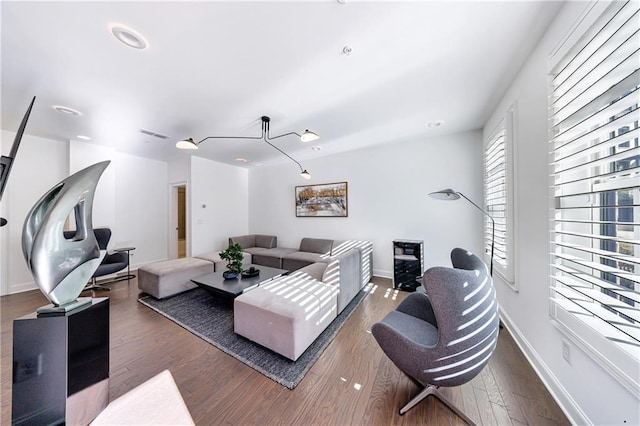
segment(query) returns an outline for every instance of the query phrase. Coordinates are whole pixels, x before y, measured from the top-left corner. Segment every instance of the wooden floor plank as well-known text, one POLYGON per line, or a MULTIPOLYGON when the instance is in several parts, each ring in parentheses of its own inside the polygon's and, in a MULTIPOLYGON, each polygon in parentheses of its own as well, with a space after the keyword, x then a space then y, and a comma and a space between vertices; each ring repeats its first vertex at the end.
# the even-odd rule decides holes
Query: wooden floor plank
MULTIPOLYGON (((396 307, 408 293, 392 290, 390 280, 375 277, 376 289, 365 298, 296 389, 290 390, 267 378, 136 301, 139 294, 136 279, 111 285, 112 291, 94 293, 98 297, 109 296, 111 309, 110 364, 110 398, 114 399, 165 369, 170 370, 196 423, 204 425, 287 425, 291 424, 362 425, 409 425, 422 424, 463 425, 463 421, 435 397, 428 397, 402 416, 397 413, 420 390, 382 352, 370 332, 371 326, 396 307)), ((487 368, 471 382, 456 388, 440 391, 479 424, 565 424, 569 423, 524 358, 508 333, 503 329, 500 334, 498 346, 487 368)), ((11 414, 12 321, 48 303, 38 290, 0 297, 0 387, 0 424, 10 424, 11 414)))

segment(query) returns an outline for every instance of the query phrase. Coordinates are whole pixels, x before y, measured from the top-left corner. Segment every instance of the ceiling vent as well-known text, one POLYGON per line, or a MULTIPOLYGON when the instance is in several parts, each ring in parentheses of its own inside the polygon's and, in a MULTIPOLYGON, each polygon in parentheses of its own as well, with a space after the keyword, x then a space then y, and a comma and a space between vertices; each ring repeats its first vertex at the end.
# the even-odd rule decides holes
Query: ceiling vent
POLYGON ((168 139, 169 137, 165 135, 161 134, 148 130, 144 129, 140 129, 140 132, 146 135, 156 137, 162 139, 168 139))

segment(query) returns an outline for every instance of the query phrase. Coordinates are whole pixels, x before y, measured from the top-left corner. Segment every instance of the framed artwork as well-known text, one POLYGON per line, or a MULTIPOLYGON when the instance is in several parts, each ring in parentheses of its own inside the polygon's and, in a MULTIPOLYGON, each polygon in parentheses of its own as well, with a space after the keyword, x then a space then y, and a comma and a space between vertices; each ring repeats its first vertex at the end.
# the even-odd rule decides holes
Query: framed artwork
POLYGON ((348 217, 348 193, 347 182, 334 183, 300 186, 295 186, 295 195, 296 217, 348 217))

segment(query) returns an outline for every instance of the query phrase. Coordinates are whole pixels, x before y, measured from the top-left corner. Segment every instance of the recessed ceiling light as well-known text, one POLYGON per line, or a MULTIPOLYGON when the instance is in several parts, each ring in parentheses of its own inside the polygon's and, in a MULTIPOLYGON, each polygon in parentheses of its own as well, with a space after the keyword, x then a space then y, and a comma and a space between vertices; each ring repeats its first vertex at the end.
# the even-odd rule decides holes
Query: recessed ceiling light
POLYGON ((347 0, 337 0, 337 4, 338 3, 343 5, 347 3, 347 0))
POLYGON ((72 108, 67 107, 58 105, 53 105, 53 108, 57 111, 64 114, 76 116, 81 116, 82 114, 81 112, 72 108))
POLYGON ((239 163, 247 163, 248 161, 247 159, 239 157, 240 158, 236 158, 235 161, 239 163))
POLYGON ((91 138, 87 136, 83 135, 77 135, 76 137, 79 139, 87 141, 91 140, 91 138))
POLYGON ((318 151, 322 150, 322 147, 320 146, 313 146, 310 148, 314 151, 318 151))
POLYGON ((443 122, 445 121, 439 120, 437 121, 432 121, 428 123, 427 122, 427 127, 430 128, 435 128, 440 126, 445 123, 443 122))
POLYGON ((137 49, 145 49, 148 45, 146 39, 141 35, 135 31, 122 25, 116 24, 110 27, 112 34, 120 41, 130 47, 137 49))

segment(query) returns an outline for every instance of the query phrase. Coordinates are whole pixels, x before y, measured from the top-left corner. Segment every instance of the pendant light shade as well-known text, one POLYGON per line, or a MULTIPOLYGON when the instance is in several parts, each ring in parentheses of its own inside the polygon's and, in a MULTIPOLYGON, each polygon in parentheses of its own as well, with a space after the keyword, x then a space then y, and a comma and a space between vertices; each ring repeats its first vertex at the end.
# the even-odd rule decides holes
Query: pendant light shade
POLYGON ((176 143, 176 147, 180 149, 194 150, 198 150, 198 146, 196 142, 194 142, 192 138, 188 138, 188 139, 181 140, 176 143))
POLYGON ((319 135, 314 132, 307 129, 301 136, 300 138, 302 142, 310 142, 320 139, 319 135))
POLYGON ((311 179, 311 175, 305 168, 300 174, 304 179, 309 180, 311 179))

